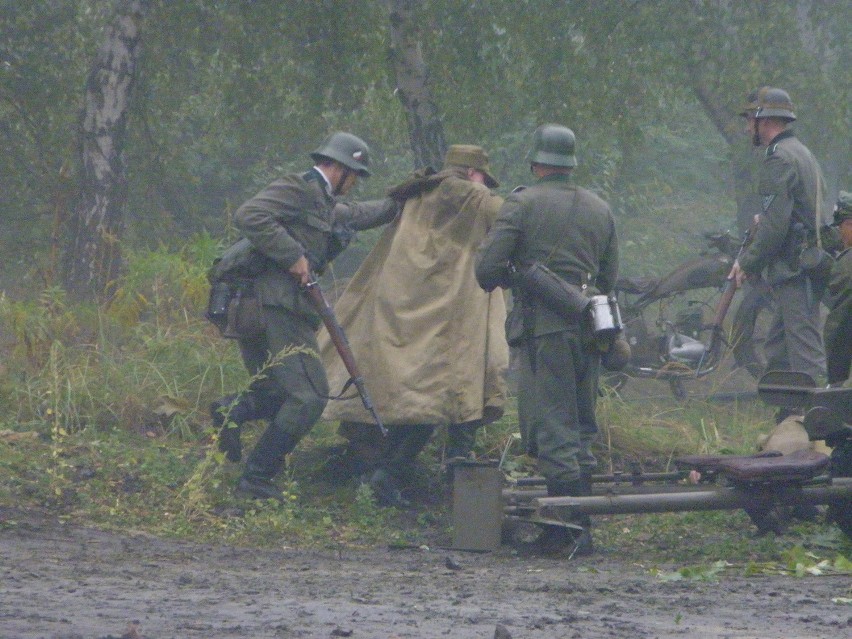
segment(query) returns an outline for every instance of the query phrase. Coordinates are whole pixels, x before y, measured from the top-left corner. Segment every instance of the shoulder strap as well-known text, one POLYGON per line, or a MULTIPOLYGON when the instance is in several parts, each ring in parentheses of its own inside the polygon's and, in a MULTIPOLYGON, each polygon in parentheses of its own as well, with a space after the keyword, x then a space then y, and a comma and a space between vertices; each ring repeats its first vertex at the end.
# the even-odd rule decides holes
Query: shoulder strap
POLYGON ((815 227, 817 247, 822 250, 821 231, 821 224, 822 220, 821 211, 821 205, 822 201, 821 192, 822 183, 821 176, 818 171, 816 176, 817 180, 816 196, 815 211, 815 227))

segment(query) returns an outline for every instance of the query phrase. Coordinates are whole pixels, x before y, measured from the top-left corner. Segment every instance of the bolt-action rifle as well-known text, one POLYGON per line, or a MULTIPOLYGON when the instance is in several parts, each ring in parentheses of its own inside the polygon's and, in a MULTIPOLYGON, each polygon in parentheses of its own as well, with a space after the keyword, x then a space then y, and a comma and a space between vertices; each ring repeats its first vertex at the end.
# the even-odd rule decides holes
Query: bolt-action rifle
MULTIPOLYGON (((737 289, 735 278, 730 274, 723 285, 721 296, 716 306, 714 317, 710 326, 712 331, 710 341, 696 370, 701 371, 704 360, 709 354, 713 362, 718 356, 724 340, 722 325, 737 289)), ((739 259, 752 240, 755 226, 753 225, 745 233, 735 258, 735 264, 739 259)))
POLYGON ((344 386, 341 395, 352 385, 356 387, 365 409, 371 414, 383 435, 387 435, 387 430, 378 414, 366 389, 363 377, 355 361, 352 351, 345 333, 337 319, 332 308, 325 297, 317 279, 312 272, 311 281, 303 287, 309 300, 320 315, 334 345, 339 354, 350 377, 344 386))

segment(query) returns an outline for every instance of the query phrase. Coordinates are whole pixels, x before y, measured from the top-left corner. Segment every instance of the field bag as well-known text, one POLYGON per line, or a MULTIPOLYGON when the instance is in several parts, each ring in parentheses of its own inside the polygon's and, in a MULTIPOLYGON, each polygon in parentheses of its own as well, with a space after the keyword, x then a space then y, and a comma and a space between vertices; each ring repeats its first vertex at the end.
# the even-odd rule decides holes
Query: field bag
POLYGON ((821 225, 820 215, 821 193, 820 183, 818 179, 817 186, 817 196, 815 204, 815 232, 816 245, 808 245, 802 248, 798 256, 799 266, 809 277, 818 280, 825 280, 830 276, 834 261, 833 257, 823 246, 823 232, 830 234, 831 228, 821 225))
POLYGON ((267 269, 269 260, 253 248, 250 242, 244 238, 239 240, 225 250, 222 256, 216 259, 207 274, 211 285, 205 317, 219 330, 223 337, 230 339, 249 339, 262 335, 266 329, 260 301, 255 292, 252 279, 267 269))
POLYGON ((218 328, 223 337, 230 339, 250 339, 262 335, 266 328, 260 301, 254 291, 253 283, 249 280, 231 281, 222 280, 211 285, 206 318, 218 328))

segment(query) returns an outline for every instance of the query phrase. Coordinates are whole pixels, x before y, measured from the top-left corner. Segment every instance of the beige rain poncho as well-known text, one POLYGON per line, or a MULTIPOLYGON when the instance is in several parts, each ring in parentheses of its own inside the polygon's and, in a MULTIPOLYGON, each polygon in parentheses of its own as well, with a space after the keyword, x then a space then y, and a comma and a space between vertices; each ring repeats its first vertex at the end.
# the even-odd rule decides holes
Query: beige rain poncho
MULTIPOLYGON (((506 396, 505 375, 509 357, 504 333, 505 303, 500 288, 489 294, 480 289, 474 277, 474 254, 494 220, 502 201, 484 186, 461 178, 458 170, 449 169, 430 176, 421 175, 395 189, 408 199, 400 216, 388 226, 335 305, 336 316, 346 332, 356 360, 379 415, 386 425, 463 423, 481 419, 486 423, 501 417, 506 396)), ((332 393, 338 391, 349 377, 324 327, 318 338, 332 393)), ((327 419, 373 423, 357 394, 353 399, 329 402, 323 417, 327 419)))

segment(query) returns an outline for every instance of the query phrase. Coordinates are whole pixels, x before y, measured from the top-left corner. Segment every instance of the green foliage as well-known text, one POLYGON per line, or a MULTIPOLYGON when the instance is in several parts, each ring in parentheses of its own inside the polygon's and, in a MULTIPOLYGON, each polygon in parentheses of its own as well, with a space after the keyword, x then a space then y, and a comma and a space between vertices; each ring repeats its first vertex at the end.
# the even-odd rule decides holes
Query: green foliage
MULTIPOLYGON (((669 1, 624 4, 621 0, 594 2, 477 2, 472 7, 444 0, 431 0, 418 6, 417 22, 432 86, 448 142, 482 142, 507 190, 530 179, 523 161, 531 131, 542 121, 561 121, 576 129, 579 146, 578 182, 596 188, 625 220, 622 236, 696 247, 691 235, 663 233, 691 206, 716 226, 728 226, 733 217, 732 191, 727 183, 739 123, 734 114, 747 90, 766 83, 782 85, 792 93, 801 119, 797 126, 824 165, 832 189, 849 179, 849 141, 843 130, 849 119, 849 48, 842 46, 852 11, 847 2, 775 3, 769 21, 761 4, 669 1)), ((279 172, 304 168, 307 154, 329 130, 346 127, 364 136, 373 146, 377 178, 365 182, 358 195, 373 198, 411 168, 406 122, 387 63, 388 3, 325 0, 319 5, 226 1, 211 3, 154 3, 142 33, 144 48, 127 140, 128 192, 126 236, 132 245, 156 246, 209 227, 217 237, 229 226, 227 216, 242 200, 279 172)), ((6 242, 0 244, 11 268, 0 284, 8 290, 33 291, 51 283, 57 257, 51 254, 53 227, 66 221, 74 203, 75 123, 88 66, 112 16, 112 5, 84 0, 58 0, 48 3, 5 2, 0 17, 0 130, 7 152, 0 160, 6 242), (41 266, 32 270, 33 254, 41 266)), ((651 273, 658 267, 638 255, 626 264, 637 272, 651 273)), ((660 254, 659 264, 668 260, 675 247, 660 254)))
POLYGON ((175 430, 185 435, 200 432, 199 411, 206 413, 206 405, 226 387, 233 388, 246 377, 235 350, 221 340, 215 330, 200 319, 208 288, 205 271, 217 246, 204 234, 174 254, 163 249, 132 253, 126 277, 116 283, 115 295, 109 304, 100 309, 89 305, 69 305, 61 289, 49 289, 36 301, 16 301, 0 297, 0 316, 15 338, 8 350, 6 383, 0 385, 9 421, 36 424, 46 419, 57 429, 69 432, 92 426, 105 429, 116 425, 129 430, 160 432, 175 430))
MULTIPOLYGON (((306 168, 308 152, 332 129, 351 129, 373 146, 376 177, 361 184, 357 197, 378 196, 412 167, 405 120, 387 65, 387 3, 323 0, 320 4, 260 2, 155 3, 143 31, 144 57, 129 124, 125 269, 105 306, 71 304, 53 283, 58 259, 55 250, 76 198, 74 129, 85 79, 113 7, 93 0, 57 0, 45 3, 2 2, 0 18, 0 132, 6 152, 0 159, 4 264, 0 300, 4 360, 0 377, 0 421, 13 434, 0 437, 0 499, 44 506, 103 525, 136 526, 161 533, 240 542, 350 544, 416 538, 441 518, 424 512, 405 534, 365 489, 316 490, 309 472, 287 477, 285 505, 240 503, 229 492, 237 473, 211 448, 209 400, 250 383, 234 347, 200 319, 207 291, 206 270, 223 244, 235 239, 229 216, 240 202, 281 172, 306 168)), ((762 3, 679 2, 565 2, 560 0, 464 3, 430 0, 418 6, 423 50, 448 142, 479 142, 488 149, 504 192, 530 179, 524 159, 532 130, 542 121, 563 121, 578 133, 578 181, 607 197, 618 217, 624 274, 657 275, 702 249, 701 232, 731 227, 735 208, 728 176, 731 159, 742 155, 735 110, 747 90, 768 82, 790 90, 800 116, 799 130, 821 159, 833 186, 849 180, 849 47, 844 46, 852 5, 832 2, 773 3, 771 21, 762 3)), ((613 469, 632 459, 663 468, 680 453, 747 452, 771 420, 768 408, 752 405, 721 406, 692 401, 678 406, 644 403, 639 409, 612 393, 601 401, 602 444, 596 452, 613 469)), ((681 548, 684 561, 706 564, 707 560, 777 564, 784 545, 774 539, 750 540, 750 523, 740 514, 702 513, 613 519, 600 528, 601 545, 636 550, 681 548)), ((480 430, 477 453, 504 459, 506 470, 530 471, 530 460, 517 454, 516 415, 512 406, 503 419, 480 430)), ((381 231, 363 234, 334 274, 345 278, 381 231)), ((310 451, 334 442, 333 425, 321 425, 301 444, 310 451)), ((826 558, 795 555, 786 560, 786 570, 807 572, 826 558)), ((706 578, 713 570, 689 570, 681 578, 706 578)))

